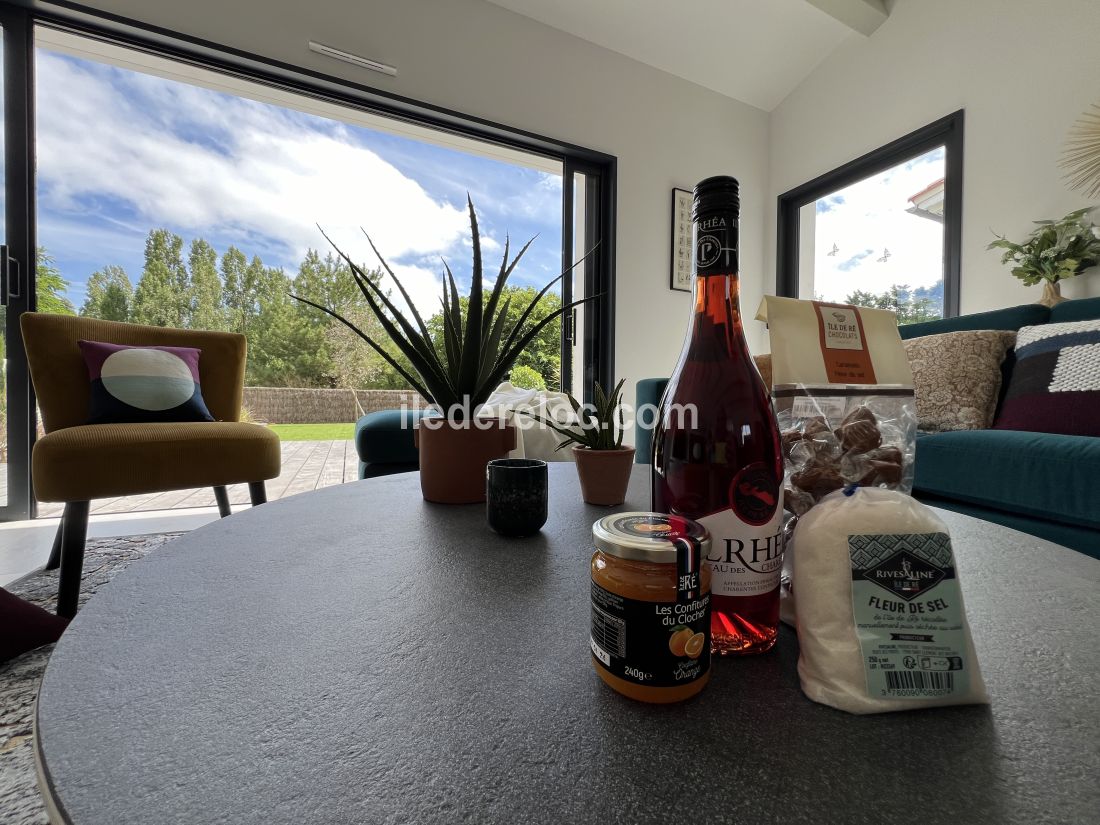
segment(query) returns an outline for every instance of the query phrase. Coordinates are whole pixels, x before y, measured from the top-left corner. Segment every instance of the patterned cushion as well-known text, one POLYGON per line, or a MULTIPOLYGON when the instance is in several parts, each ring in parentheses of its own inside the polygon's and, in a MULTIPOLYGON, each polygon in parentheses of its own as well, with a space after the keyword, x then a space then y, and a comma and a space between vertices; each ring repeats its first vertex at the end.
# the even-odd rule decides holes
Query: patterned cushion
POLYGON ((91 383, 89 424, 214 421, 201 395, 198 364, 201 350, 193 348, 159 346, 155 347, 138 347, 80 340, 78 344, 85 359, 91 383))
POLYGON ((985 330, 950 332, 911 339, 903 342, 913 375, 919 430, 927 432, 940 432, 989 428, 992 423, 1002 382, 1000 366, 1017 335, 1013 332, 985 330))
POLYGON ((1100 319, 1021 328, 1018 334, 1015 365, 1002 408, 995 425, 996 429, 1052 433, 1069 435, 1100 436, 1100 319))

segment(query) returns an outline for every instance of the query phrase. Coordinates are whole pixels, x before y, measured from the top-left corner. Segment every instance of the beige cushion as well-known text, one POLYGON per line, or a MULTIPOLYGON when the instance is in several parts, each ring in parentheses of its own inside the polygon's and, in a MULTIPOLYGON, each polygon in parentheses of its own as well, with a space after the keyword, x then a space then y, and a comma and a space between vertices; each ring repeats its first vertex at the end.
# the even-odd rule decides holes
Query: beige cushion
POLYGON ((913 376, 919 430, 928 432, 985 429, 992 425, 1002 381, 1001 365, 1016 336, 1014 332, 985 330, 952 332, 915 338, 903 342, 913 376))

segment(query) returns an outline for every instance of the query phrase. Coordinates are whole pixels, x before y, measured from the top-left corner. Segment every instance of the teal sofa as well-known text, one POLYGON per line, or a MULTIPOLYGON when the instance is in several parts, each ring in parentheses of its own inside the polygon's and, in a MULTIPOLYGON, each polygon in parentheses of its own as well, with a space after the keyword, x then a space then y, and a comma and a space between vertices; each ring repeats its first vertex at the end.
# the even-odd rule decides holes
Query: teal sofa
MULTIPOLYGON (((914 495, 929 504, 980 518, 1034 535, 1100 558, 1100 438, 998 430, 976 430, 918 435, 915 466, 914 495)), ((903 339, 954 331, 987 329, 1012 330, 1031 325, 1100 319, 1100 298, 1067 301, 1051 309, 1036 304, 904 326, 899 329, 903 339)), ((637 384, 637 404, 657 403, 668 379, 644 379, 637 384)), ((652 432, 635 427, 636 460, 643 464, 651 462, 652 432)), ((1010 375, 1014 359, 1011 352, 1002 370, 1010 375)))
POLYGON ((364 415, 357 421, 354 438, 354 442, 359 458, 359 479, 404 472, 419 470, 419 457, 413 434, 415 423, 426 414, 429 410, 389 409, 364 415))

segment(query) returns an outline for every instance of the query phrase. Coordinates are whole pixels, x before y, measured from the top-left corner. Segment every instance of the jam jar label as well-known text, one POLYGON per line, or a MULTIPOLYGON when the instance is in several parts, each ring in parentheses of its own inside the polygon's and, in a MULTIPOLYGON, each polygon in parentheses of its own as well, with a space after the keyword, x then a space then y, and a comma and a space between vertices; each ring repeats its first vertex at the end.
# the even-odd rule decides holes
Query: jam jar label
POLYGON ((591 582, 591 650, 600 667, 629 682, 656 687, 675 687, 693 682, 708 672, 710 664, 710 594, 695 593, 693 598, 683 598, 683 590, 679 601, 663 602, 642 601, 623 597, 591 582))

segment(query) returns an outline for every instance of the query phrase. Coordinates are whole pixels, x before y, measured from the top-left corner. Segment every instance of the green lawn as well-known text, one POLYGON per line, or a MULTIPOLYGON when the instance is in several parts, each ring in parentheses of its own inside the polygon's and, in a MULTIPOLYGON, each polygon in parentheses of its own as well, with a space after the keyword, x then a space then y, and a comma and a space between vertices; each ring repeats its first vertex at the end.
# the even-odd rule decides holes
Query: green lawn
POLYGON ((332 424, 273 424, 268 427, 278 434, 283 441, 312 441, 335 440, 351 440, 354 435, 354 423, 334 423, 332 424))

